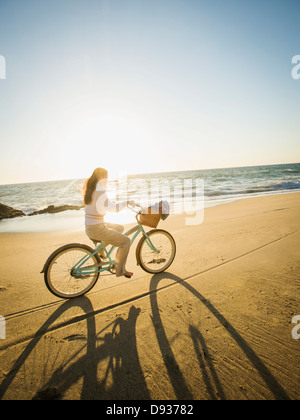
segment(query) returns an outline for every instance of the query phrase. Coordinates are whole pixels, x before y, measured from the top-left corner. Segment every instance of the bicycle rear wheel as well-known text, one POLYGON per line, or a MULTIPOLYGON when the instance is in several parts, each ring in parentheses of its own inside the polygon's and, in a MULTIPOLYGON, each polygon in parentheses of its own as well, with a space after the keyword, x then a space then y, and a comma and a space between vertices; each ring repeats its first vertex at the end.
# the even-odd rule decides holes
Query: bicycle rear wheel
POLYGON ((138 245, 137 250, 137 260, 142 269, 147 272, 153 274, 160 273, 164 271, 169 268, 173 261, 175 257, 176 253, 176 244, 174 239, 170 233, 166 231, 160 229, 156 229, 147 233, 151 241, 154 246, 159 252, 155 252, 150 246, 148 239, 144 235, 141 239, 138 245))
POLYGON ((73 269, 75 264, 85 257, 91 256, 80 268, 85 268, 102 263, 97 253, 92 256, 94 250, 88 246, 83 244, 70 244, 57 249, 49 258, 44 273, 44 277, 46 285, 50 292, 59 297, 67 299, 75 298, 83 295, 90 291, 97 281, 100 273, 96 272, 97 268, 92 268, 90 274, 86 269, 82 275, 73 275, 73 269))

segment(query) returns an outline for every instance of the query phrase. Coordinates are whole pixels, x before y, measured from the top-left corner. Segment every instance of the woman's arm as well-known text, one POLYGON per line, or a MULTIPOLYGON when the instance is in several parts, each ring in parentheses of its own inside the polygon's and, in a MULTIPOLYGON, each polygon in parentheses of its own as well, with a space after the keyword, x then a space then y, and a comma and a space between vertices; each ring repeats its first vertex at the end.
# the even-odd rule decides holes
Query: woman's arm
POLYGON ((96 204, 97 212, 102 215, 105 215, 107 211, 108 212, 113 213, 117 213, 124 209, 127 205, 127 201, 118 202, 114 202, 109 199, 107 195, 105 190, 98 190, 97 193, 98 193, 98 197, 96 199, 96 204))
POLYGON ((127 201, 117 202, 112 202, 108 197, 106 193, 104 193, 104 198, 103 196, 104 202, 103 200, 105 210, 108 212, 115 213, 117 213, 124 209, 127 205, 127 201))

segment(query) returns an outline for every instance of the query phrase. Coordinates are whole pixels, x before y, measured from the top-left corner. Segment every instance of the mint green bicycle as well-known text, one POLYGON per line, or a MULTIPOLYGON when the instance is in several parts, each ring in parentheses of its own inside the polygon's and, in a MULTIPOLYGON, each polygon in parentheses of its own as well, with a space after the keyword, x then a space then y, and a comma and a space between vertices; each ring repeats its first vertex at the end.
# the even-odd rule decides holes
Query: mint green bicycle
MULTIPOLYGON (((95 285, 99 278, 100 273, 107 272, 115 274, 115 260, 112 255, 116 247, 112 246, 107 250, 100 241, 93 241, 95 247, 94 249, 87 245, 78 243, 68 244, 59 248, 50 255, 44 266, 42 271, 46 285, 50 292, 56 296, 61 298, 70 299, 81 296, 89 292, 95 285), (103 256, 104 251, 105 259, 103 256)), ((173 262, 176 254, 176 246, 175 241, 171 234, 163 229, 155 229, 162 217, 161 213, 155 214, 146 214, 140 206, 140 210, 136 211, 133 207, 128 206, 136 215, 137 224, 124 234, 128 236, 133 235, 131 239, 131 245, 140 234, 142 235, 136 249, 136 254, 137 264, 145 271, 152 274, 160 273, 168 269, 173 262), (146 233, 144 226, 155 228, 146 233)))

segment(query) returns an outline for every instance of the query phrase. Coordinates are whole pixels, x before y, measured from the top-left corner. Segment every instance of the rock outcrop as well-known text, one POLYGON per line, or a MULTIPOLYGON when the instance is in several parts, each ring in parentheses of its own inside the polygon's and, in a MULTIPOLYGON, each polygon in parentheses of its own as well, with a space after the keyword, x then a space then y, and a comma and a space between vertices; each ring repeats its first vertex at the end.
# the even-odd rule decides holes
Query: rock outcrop
POLYGON ((35 215, 48 213, 52 214, 54 213, 58 213, 69 210, 79 210, 84 207, 82 206, 67 205, 57 206, 51 205, 46 208, 42 210, 33 212, 29 214, 29 216, 33 216, 35 215))
POLYGON ((23 211, 19 210, 13 208, 0 203, 0 220, 4 219, 8 219, 13 218, 25 216, 25 214, 23 211))

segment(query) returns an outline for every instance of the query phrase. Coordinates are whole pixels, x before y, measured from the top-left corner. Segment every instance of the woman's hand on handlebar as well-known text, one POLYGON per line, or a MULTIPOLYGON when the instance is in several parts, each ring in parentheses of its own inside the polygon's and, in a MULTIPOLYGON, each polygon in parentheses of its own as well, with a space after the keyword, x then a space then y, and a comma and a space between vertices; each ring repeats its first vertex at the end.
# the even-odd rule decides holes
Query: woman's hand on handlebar
POLYGON ((141 205, 137 203, 133 200, 128 200, 127 203, 127 205, 129 208, 137 213, 139 213, 141 211, 142 207, 141 205), (141 209, 138 211, 134 208, 138 207, 141 209))
POLYGON ((127 206, 136 207, 136 204, 134 200, 127 200, 127 206))

